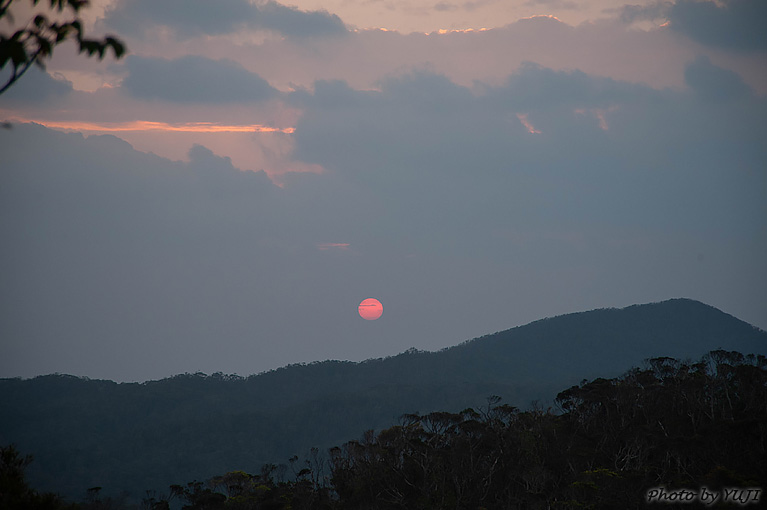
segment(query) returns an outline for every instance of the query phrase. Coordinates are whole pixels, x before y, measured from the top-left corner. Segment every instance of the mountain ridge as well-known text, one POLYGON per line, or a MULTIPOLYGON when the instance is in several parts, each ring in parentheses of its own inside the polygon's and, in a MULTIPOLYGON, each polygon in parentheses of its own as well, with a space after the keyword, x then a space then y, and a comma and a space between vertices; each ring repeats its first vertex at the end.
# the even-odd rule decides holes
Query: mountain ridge
POLYGON ((14 443, 37 459, 28 472, 36 486, 76 498, 92 485, 141 493, 146 489, 156 489, 234 469, 256 472, 263 463, 281 463, 314 447, 327 448, 358 437, 364 430, 390 427, 404 414, 459 410, 484 405, 489 395, 500 395, 507 404, 527 408, 534 400, 549 405, 557 393, 585 379, 616 376, 652 357, 697 358, 719 348, 750 354, 767 354, 767 333, 706 304, 685 298, 661 302, 580 312, 548 318, 467 341, 436 352, 410 350, 394 356, 357 362, 327 361, 290 365, 247 377, 223 375, 183 374, 145 383, 124 383, 54 374, 28 379, 0 379, 0 408, 7 409, 6 418, 0 421, 0 444, 14 443))

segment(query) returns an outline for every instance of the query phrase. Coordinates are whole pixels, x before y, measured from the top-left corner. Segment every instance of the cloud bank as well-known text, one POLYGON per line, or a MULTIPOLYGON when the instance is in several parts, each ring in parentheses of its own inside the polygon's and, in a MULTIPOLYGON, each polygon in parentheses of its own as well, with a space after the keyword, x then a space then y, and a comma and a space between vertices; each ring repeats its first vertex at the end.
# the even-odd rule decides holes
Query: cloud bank
POLYGON ((135 97, 146 99, 159 99, 173 102, 192 103, 221 103, 261 101, 273 97, 277 91, 258 75, 250 72, 236 62, 229 60, 215 60, 190 55, 174 59, 149 58, 136 56, 127 57, 126 65, 129 75, 122 81, 122 86, 127 92, 135 97))
MULTIPOLYGON (((334 358, 357 360, 400 352, 410 347, 437 349, 480 335, 560 313, 683 297, 702 300, 763 328, 767 326, 767 208, 764 134, 767 130, 767 62, 756 38, 739 43, 725 23, 736 23, 748 34, 750 2, 700 3, 641 3, 629 9, 599 2, 442 3, 437 16, 434 2, 390 5, 406 26, 420 12, 451 20, 445 29, 424 33, 351 29, 307 0, 297 8, 233 0, 218 3, 117 1, 98 25, 123 23, 131 56, 116 63, 88 63, 64 46, 45 73, 30 74, 24 86, 0 98, 0 115, 15 125, 0 131, 3 173, 0 190, 1 275, 0 327, 8 340, 0 357, 0 374, 7 376, 60 372, 133 381, 188 371, 254 373, 289 363, 334 358), (522 19, 497 16, 487 30, 463 22, 501 9, 552 9, 551 15, 522 19), (360 300, 372 296, 382 300, 387 314, 367 324, 356 313, 360 300), (554 18, 559 14, 584 16, 599 12, 578 26, 554 18)), ((375 4, 344 4, 345 13, 384 8, 375 4)))
POLYGON ((669 6, 668 18, 670 19, 672 29, 708 46, 743 51, 758 51, 762 52, 767 50, 767 4, 759 0, 727 0, 719 4, 712 1, 678 0, 669 6))
POLYGON ((148 33, 162 27, 172 30, 175 35, 182 40, 203 35, 217 35, 228 34, 245 28, 275 31, 284 35, 298 38, 319 36, 340 35, 346 33, 346 29, 339 17, 322 11, 304 11, 272 1, 256 4, 246 0, 221 0, 214 2, 203 0, 120 0, 105 12, 104 25, 123 34, 138 35, 148 33))
POLYGON ((382 81, 379 90, 358 90, 341 81, 317 82, 312 89, 295 91, 285 99, 303 112, 295 128, 293 159, 323 168, 322 174, 292 173, 277 188, 263 172, 243 172, 201 145, 192 147, 184 164, 137 151, 117 137, 63 134, 34 125, 19 125, 2 136, 5 166, 0 233, 8 242, 0 263, 6 276, 1 321, 10 337, 29 339, 13 345, 1 368, 5 374, 34 363, 43 370, 126 378, 155 376, 206 366, 229 372, 251 373, 294 361, 331 358, 361 359, 414 347, 434 349, 540 317, 541 306, 556 313, 687 295, 764 323, 767 244, 764 227, 767 148, 760 141, 767 127, 767 104, 730 73, 701 58, 687 65, 688 89, 662 90, 573 71, 559 71, 525 63, 500 86, 464 87, 441 75, 418 70, 382 81), (387 318, 364 330, 355 311, 359 300, 372 295, 384 302, 387 318))

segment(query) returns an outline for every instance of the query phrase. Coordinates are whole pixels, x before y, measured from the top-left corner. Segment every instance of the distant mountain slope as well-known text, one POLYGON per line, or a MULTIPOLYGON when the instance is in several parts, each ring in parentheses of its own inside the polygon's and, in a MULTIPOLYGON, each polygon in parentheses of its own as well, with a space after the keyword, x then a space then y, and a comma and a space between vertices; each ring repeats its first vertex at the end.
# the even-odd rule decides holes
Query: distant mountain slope
POLYGON ((145 489, 165 490, 170 483, 183 483, 236 469, 256 472, 264 462, 285 463, 290 456, 305 454, 311 446, 325 448, 358 437, 365 430, 390 426, 401 414, 439 410, 453 411, 483 405, 488 395, 499 395, 512 406, 527 407, 532 400, 550 401, 557 393, 585 378, 617 376, 647 358, 665 356, 693 360, 716 348, 767 355, 767 333, 714 308, 685 298, 658 303, 570 314, 544 320, 482 337, 436 353, 411 351, 393 357, 357 363, 333 361, 296 365, 245 378, 221 375, 187 374, 141 384, 123 384, 58 375, 0 381, 0 444, 16 443, 21 451, 36 456, 28 475, 36 487, 79 499, 89 487, 102 486, 108 494, 126 489, 139 498, 145 489))
POLYGON ((491 335, 457 346, 446 353, 453 358, 490 363, 482 368, 493 378, 512 368, 525 377, 536 381, 541 375, 564 381, 575 375, 585 378, 597 376, 606 377, 618 374, 647 358, 664 356, 696 359, 711 350, 722 348, 744 352, 764 353, 767 348, 767 333, 710 306, 688 299, 676 299, 658 303, 631 306, 623 309, 604 309, 566 315, 534 322, 530 324, 491 335))

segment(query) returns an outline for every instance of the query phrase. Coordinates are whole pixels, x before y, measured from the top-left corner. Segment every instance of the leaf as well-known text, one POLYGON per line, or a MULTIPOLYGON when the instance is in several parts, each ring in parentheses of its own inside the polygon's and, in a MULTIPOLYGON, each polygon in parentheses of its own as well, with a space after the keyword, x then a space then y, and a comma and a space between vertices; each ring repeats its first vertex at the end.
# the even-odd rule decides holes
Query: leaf
POLYGON ((108 35, 105 40, 107 45, 112 47, 113 52, 115 57, 119 59, 125 54, 125 47, 122 42, 108 35))
POLYGON ((28 57, 25 49, 23 44, 19 41, 11 41, 8 48, 8 53, 12 62, 14 67, 18 67, 22 65, 28 61, 28 57))

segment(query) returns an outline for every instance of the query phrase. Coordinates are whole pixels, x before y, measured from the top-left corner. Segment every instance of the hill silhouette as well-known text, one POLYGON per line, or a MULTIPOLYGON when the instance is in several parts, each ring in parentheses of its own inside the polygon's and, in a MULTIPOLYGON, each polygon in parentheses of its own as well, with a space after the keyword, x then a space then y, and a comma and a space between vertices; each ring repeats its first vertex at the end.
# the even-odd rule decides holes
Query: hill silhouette
POLYGON ((60 375, 0 380, 0 444, 13 444, 36 459, 28 474, 34 486, 77 499, 90 487, 102 486, 107 494, 127 490, 136 498, 147 489, 162 490, 175 483, 208 477, 235 469, 256 472, 263 463, 285 463, 292 455, 304 455, 311 447, 328 448, 359 436, 362 430, 389 428, 404 413, 454 412, 482 405, 488 396, 497 395, 510 405, 524 408, 537 400, 546 405, 563 389, 590 377, 614 377, 652 357, 696 359, 715 348, 757 354, 767 354, 767 333, 710 306, 686 298, 619 309, 603 309, 555 317, 475 339, 438 352, 407 351, 394 357, 357 362, 328 361, 289 366, 246 378, 221 374, 185 374, 146 383, 119 383, 60 375))

